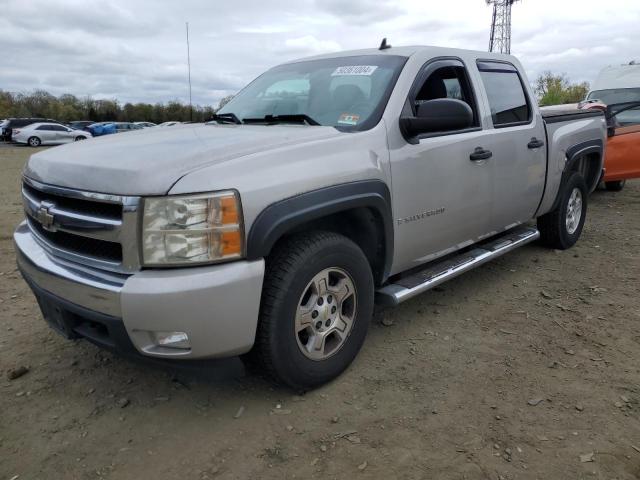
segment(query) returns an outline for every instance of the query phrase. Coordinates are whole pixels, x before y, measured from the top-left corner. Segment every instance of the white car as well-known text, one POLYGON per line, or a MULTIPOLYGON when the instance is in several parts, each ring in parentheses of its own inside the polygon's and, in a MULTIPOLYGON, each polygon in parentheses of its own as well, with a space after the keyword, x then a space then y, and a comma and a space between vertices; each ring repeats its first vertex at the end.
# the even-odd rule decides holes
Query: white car
POLYGON ((32 147, 37 147, 43 145, 55 145, 73 142, 92 138, 91 133, 81 130, 75 130, 60 124, 52 123, 36 123, 14 130, 13 129, 12 140, 18 143, 27 144, 32 147))
POLYGON ((168 127, 176 125, 181 123, 182 122, 174 121, 166 121, 168 122, 164 122, 156 126, 161 127, 168 127))
POLYGON ((155 123, 149 122, 134 122, 135 125, 138 125, 144 128, 148 128, 152 127, 157 126, 155 123))

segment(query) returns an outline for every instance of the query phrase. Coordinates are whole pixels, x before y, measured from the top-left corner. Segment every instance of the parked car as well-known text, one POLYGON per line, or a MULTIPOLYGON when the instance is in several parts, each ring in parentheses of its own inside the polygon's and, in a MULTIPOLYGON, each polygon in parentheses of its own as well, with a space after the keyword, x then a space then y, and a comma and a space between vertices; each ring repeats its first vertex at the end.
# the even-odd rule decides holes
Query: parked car
POLYGON ((180 124, 182 122, 174 121, 166 121, 168 122, 164 122, 156 126, 161 127, 168 127, 180 124))
POLYGON ((4 141, 4 130, 5 126, 7 126, 9 122, 10 121, 6 119, 2 119, 1 121, 0 119, 0 141, 4 141))
POLYGON ((117 133, 116 125, 112 122, 98 122, 90 125, 84 128, 88 131, 95 137, 117 133))
POLYGON ((117 133, 120 133, 135 130, 139 130, 143 129, 143 127, 134 123, 130 122, 114 122, 115 128, 116 126, 117 133))
POLYGON ((96 122, 90 121, 73 121, 68 124, 70 128, 78 130, 83 130, 87 127, 95 123, 96 122))
POLYGON ((154 123, 150 122, 134 122, 135 125, 138 125, 142 127, 143 128, 148 128, 158 126, 154 123))
POLYGON ((56 145, 83 140, 91 138, 91 134, 88 132, 76 130, 58 123, 34 123, 22 128, 13 130, 13 140, 18 143, 26 144, 32 147, 38 147, 42 145, 56 145))
POLYGON ((39 118, 10 118, 6 120, 6 124, 2 128, 2 140, 7 142, 12 140, 13 129, 25 127, 34 123, 41 122, 46 122, 59 123, 56 121, 51 119, 39 118))
POLYGON ((606 115, 608 123, 608 137, 606 149, 604 184, 609 191, 619 191, 623 189, 627 179, 640 178, 640 65, 630 64, 617 67, 607 67, 599 75, 585 102, 581 103, 580 108, 584 110, 597 109, 606 111, 606 115))
POLYGON ((334 379, 353 361, 364 341, 375 302, 394 306, 503 254, 538 239, 553 249, 568 249, 578 241, 586 218, 588 196, 601 178, 605 132, 603 112, 590 111, 541 115, 523 69, 515 56, 435 47, 401 47, 330 54, 279 65, 259 77, 216 114, 213 124, 171 129, 153 129, 145 135, 119 135, 108 141, 66 146, 32 155, 25 168, 23 190, 26 218, 14 235, 19 266, 52 328, 71 338, 83 337, 103 346, 130 353, 176 361, 234 356, 250 352, 277 380, 300 391, 334 379), (90 219, 70 217, 70 212, 91 212, 90 219))

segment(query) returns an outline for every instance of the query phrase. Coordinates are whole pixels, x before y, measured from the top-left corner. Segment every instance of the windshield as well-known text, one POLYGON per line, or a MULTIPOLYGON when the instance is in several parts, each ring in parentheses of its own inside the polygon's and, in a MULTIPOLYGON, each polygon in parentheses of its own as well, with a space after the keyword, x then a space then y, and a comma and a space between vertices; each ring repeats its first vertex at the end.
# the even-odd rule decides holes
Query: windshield
POLYGON ((616 89, 598 90, 590 92, 587 99, 590 100, 599 100, 603 103, 608 105, 640 101, 640 88, 625 88, 623 89, 616 89))
MULTIPOLYGON (((591 92, 588 97, 589 100, 594 100, 596 99, 609 106, 626 103, 636 102, 640 102, 640 88, 625 88, 623 89, 617 89, 599 90, 591 92)), ((621 126, 640 124, 640 107, 621 112, 615 116, 616 123, 621 126)))
POLYGON ((278 117, 295 115, 307 117, 307 123, 335 127, 346 130, 367 130, 378 123, 400 72, 406 61, 406 57, 387 55, 371 55, 314 60, 282 65, 269 70, 251 83, 219 111, 218 115, 233 114, 239 119, 263 119, 268 116, 278 117))

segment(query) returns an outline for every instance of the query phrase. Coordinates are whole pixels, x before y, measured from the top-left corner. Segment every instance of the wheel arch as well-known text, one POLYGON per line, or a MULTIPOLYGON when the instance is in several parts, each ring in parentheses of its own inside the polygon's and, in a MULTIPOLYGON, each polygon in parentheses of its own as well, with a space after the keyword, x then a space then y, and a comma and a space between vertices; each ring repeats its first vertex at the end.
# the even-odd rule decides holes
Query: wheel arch
POLYGON ((595 190, 602 177, 603 168, 604 146, 603 142, 599 139, 585 142, 575 145, 567 150, 567 162, 563 174, 563 183, 567 180, 571 173, 575 171, 581 173, 586 183, 590 193, 595 190))
POLYGON ((393 224, 391 210, 391 197, 387 185, 379 180, 365 180, 321 188, 279 201, 266 207, 255 220, 247 236, 247 259, 266 258, 278 242, 292 234, 304 231, 317 230, 331 231, 342 234, 354 241, 363 251, 371 266, 376 284, 382 284, 389 275, 393 253, 393 224))
POLYGON ((558 206, 565 186, 567 181, 573 172, 579 172, 585 180, 588 192, 591 193, 595 190, 603 176, 604 145, 600 139, 579 143, 566 150, 566 161, 559 187, 553 204, 549 211, 555 210, 558 206))

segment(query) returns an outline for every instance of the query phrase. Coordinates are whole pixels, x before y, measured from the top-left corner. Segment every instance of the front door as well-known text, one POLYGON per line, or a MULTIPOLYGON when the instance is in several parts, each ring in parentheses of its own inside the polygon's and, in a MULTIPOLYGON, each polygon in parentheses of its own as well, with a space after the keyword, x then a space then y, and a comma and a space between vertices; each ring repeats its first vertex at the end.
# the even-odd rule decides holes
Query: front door
POLYGON ((399 271, 413 267, 475 242, 486 234, 491 216, 493 183, 491 161, 478 154, 477 149, 489 150, 493 147, 488 144, 490 137, 481 127, 476 100, 466 68, 462 62, 456 59, 430 61, 423 68, 409 96, 406 108, 411 109, 414 116, 423 101, 441 98, 456 98, 469 104, 474 112, 474 125, 468 129, 421 136, 390 151, 393 186, 394 215, 396 224, 394 270, 399 271))
POLYGON ((640 178, 640 103, 635 102, 626 104, 610 105, 607 112, 609 116, 609 138, 607 144, 605 166, 606 170, 605 181, 615 181, 636 178, 640 178))
POLYGON ((493 213, 491 220, 491 231, 500 232, 533 218, 543 194, 545 181, 547 152, 545 127, 541 115, 534 109, 517 69, 513 65, 503 62, 479 61, 477 65, 481 81, 486 94, 487 110, 491 112, 491 121, 494 128, 489 131, 492 138, 492 166, 494 170, 493 213))

